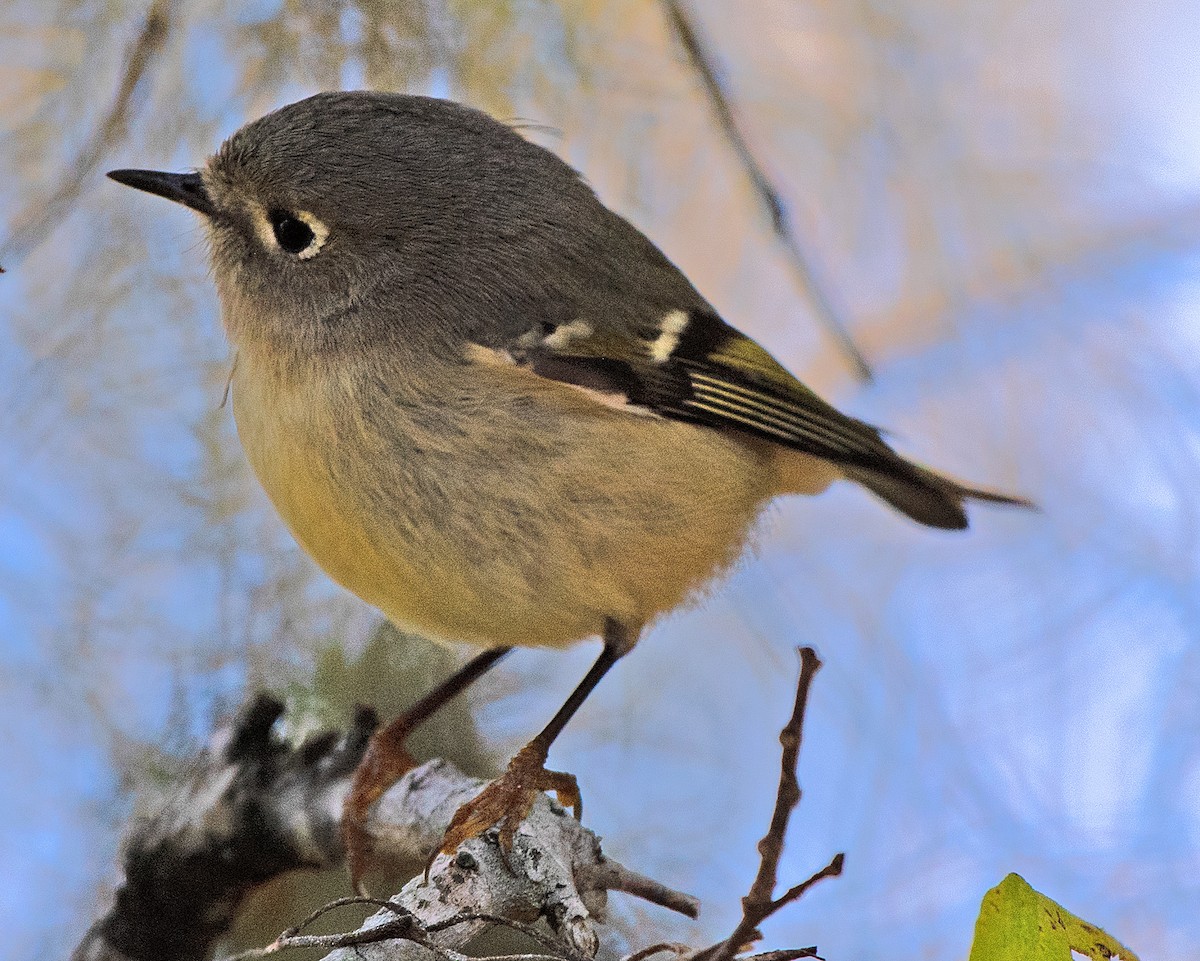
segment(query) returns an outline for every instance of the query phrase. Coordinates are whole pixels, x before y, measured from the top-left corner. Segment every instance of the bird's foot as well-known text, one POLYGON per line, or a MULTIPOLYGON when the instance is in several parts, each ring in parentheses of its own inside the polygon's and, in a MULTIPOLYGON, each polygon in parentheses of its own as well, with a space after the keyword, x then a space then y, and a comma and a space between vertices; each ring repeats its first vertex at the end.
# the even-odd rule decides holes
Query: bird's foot
POLYGON ((547 750, 535 741, 527 745, 512 758, 505 773, 491 783, 476 797, 459 808, 446 831, 440 849, 433 854, 454 852, 460 844, 499 824, 499 844, 505 853, 511 850, 516 830, 529 813, 539 793, 554 790, 560 805, 573 808, 576 819, 582 816, 582 801, 576 778, 569 773, 547 770, 544 766, 547 750))
POLYGON ((349 792, 343 804, 341 828, 346 855, 346 863, 352 887, 360 895, 367 895, 362 879, 372 860, 373 841, 365 828, 370 807, 407 772, 417 765, 404 745, 411 728, 408 716, 402 715, 384 728, 374 733, 354 774, 349 792))

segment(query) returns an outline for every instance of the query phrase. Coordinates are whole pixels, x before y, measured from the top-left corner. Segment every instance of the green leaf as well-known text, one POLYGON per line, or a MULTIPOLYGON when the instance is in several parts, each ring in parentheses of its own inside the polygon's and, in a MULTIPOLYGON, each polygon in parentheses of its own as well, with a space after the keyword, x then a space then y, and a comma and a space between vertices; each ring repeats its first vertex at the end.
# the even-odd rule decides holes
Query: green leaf
POLYGON ((969 961, 1073 961, 1072 952, 1095 961, 1139 961, 1135 954, 1098 927, 1085 922, 1033 888, 1017 874, 1011 874, 984 896, 976 926, 969 961))

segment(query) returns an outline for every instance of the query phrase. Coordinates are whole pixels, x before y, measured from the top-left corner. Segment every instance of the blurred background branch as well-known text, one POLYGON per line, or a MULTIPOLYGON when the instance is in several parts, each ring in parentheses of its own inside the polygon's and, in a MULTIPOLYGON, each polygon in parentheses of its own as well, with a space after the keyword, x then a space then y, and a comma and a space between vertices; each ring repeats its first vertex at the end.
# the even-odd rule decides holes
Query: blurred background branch
POLYGON ((661 0, 686 56, 701 81, 712 108, 718 127, 728 141, 770 217, 773 231, 788 255, 789 261, 815 313, 817 321, 835 341, 859 379, 869 382, 873 377, 870 367, 856 344, 825 286, 818 281, 812 258, 805 250, 792 224, 792 220, 779 191, 774 185, 752 151, 722 83, 714 58, 702 42, 682 0, 661 0))
POLYGON ((142 25, 127 55, 125 68, 111 102, 80 150, 58 177, 56 184, 47 195, 33 199, 9 221, 8 235, 0 243, 0 263, 7 263, 10 269, 19 264, 31 250, 41 244, 49 233, 64 220, 90 178, 95 174, 102 160, 125 138, 141 92, 151 81, 149 75, 161 55, 173 23, 174 0, 154 0, 146 12, 142 25))

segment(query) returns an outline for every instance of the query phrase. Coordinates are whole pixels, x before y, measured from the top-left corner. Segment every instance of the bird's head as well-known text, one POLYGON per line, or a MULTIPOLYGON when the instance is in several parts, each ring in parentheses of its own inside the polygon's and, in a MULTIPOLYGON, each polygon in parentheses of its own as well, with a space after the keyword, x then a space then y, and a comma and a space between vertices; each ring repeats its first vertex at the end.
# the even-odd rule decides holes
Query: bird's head
POLYGON ((237 346, 260 345, 279 353, 303 358, 379 342, 450 346, 475 333, 471 326, 522 313, 554 283, 546 264, 590 244, 596 198, 568 165, 483 113, 448 101, 399 94, 346 92, 319 94, 266 115, 231 136, 199 172, 179 173, 124 169, 108 174, 116 181, 178 202, 203 215, 210 241, 211 260, 227 330, 237 346))

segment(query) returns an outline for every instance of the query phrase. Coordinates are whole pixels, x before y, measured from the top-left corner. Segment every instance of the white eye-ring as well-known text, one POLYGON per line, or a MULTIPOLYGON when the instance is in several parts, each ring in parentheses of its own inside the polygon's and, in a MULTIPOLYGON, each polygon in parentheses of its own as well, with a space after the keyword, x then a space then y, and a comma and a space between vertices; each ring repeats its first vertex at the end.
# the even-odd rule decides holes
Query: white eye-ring
POLYGON ((316 255, 322 248, 329 235, 329 229, 313 215, 305 211, 288 211, 281 209, 265 210, 259 225, 260 237, 265 245, 276 247, 301 259, 308 259, 316 255))

